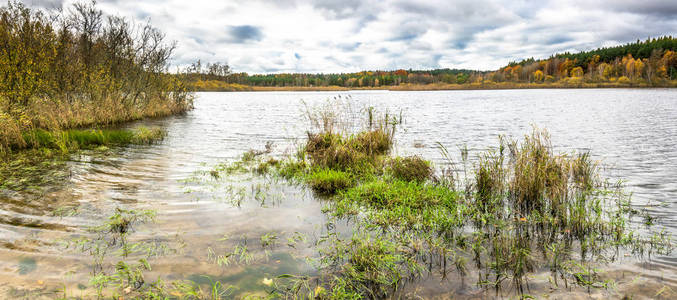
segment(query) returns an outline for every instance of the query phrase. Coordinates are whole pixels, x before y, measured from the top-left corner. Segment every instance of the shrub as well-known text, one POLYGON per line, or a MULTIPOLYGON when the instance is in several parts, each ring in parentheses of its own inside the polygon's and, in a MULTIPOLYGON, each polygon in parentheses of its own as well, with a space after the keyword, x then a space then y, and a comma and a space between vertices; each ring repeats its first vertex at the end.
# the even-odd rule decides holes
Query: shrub
POLYGON ((500 153, 489 152, 479 157, 478 165, 476 171, 475 179, 476 195, 476 203, 481 210, 485 212, 494 212, 498 210, 499 204, 501 204, 505 185, 505 178, 506 170, 504 170, 503 162, 504 158, 501 150, 500 153))
POLYGON ((158 128, 154 128, 138 127, 133 133, 132 139, 130 141, 131 143, 138 144, 151 144, 161 140, 165 138, 167 134, 165 130, 158 128))
POLYGON ((295 160, 285 160, 279 167, 278 172, 280 176, 288 180, 299 180, 303 179, 303 176, 306 170, 307 166, 306 162, 302 160, 297 161, 295 160))
POLYGON ((75 149, 106 145, 146 144, 155 142, 164 138, 166 134, 164 130, 157 128, 147 129, 149 128, 141 127, 134 130, 126 130, 122 129, 114 130, 72 130, 52 132, 41 129, 37 129, 23 133, 22 136, 25 145, 34 148, 45 148, 58 149, 65 153, 70 149, 75 149))
POLYGON ((565 156, 553 154, 548 132, 535 129, 530 136, 525 136, 524 142, 517 148, 516 143, 513 147, 514 162, 512 166, 513 175, 510 184, 511 193, 515 205, 518 210, 525 213, 530 213, 534 210, 545 213, 560 211, 563 207, 561 205, 566 198, 568 190, 569 169, 565 156))
POLYGON ((475 171, 476 205, 484 212, 499 212, 501 206, 505 203, 509 204, 513 210, 524 216, 533 214, 553 217, 565 223, 571 219, 569 212, 577 206, 589 207, 587 193, 598 185, 597 170, 597 165, 590 161, 588 153, 571 157, 567 155, 554 153, 550 141, 549 134, 544 130, 534 129, 530 135, 525 136, 523 143, 512 141, 507 143, 511 157, 508 163, 504 161, 503 151, 505 144, 502 140, 500 154, 490 152, 480 157, 478 166, 475 171))
POLYGON ((617 79, 617 81, 618 83, 623 84, 630 84, 631 82, 631 81, 628 77, 624 76, 622 76, 617 79))
POLYGON ((418 156, 412 156, 403 158, 397 157, 389 162, 390 171, 395 178, 405 181, 423 182, 431 177, 433 170, 429 162, 418 156))

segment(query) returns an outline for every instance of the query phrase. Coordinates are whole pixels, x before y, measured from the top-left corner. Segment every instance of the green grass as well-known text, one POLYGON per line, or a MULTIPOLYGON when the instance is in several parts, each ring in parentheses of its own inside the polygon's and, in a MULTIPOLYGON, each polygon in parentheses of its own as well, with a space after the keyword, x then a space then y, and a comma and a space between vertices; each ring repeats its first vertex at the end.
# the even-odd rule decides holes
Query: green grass
POLYGON ((404 207, 417 210, 421 210, 427 207, 442 206, 450 208, 456 206, 458 195, 446 188, 414 182, 395 180, 390 182, 383 180, 375 180, 352 188, 341 194, 341 200, 347 200, 353 202, 369 205, 376 208, 385 209, 389 209, 399 207, 404 207))
POLYGON ((307 180, 312 189, 321 194, 326 195, 333 195, 354 185, 355 181, 352 174, 340 171, 329 169, 320 169, 309 174, 307 180))
POLYGON ((429 162, 418 156, 412 156, 408 157, 397 157, 391 160, 389 164, 389 170, 395 178, 406 181, 410 181, 423 182, 431 178, 433 174, 433 169, 429 162))
POLYGON ((45 148, 61 150, 63 152, 73 149, 93 148, 101 146, 137 144, 150 144, 163 139, 167 135, 164 130, 157 128, 151 128, 140 127, 134 130, 117 129, 91 130, 70 130, 53 132, 39 129, 23 133, 23 138, 26 144, 31 148, 45 148))

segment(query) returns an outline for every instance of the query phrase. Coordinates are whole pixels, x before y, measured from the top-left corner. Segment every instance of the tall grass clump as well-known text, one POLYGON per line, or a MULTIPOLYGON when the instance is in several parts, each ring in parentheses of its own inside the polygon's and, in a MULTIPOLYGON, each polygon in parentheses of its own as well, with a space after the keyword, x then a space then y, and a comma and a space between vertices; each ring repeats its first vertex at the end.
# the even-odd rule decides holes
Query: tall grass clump
POLYGON ((355 113, 346 101, 340 98, 335 98, 326 102, 322 107, 306 108, 305 115, 311 126, 307 133, 308 138, 302 150, 303 155, 302 159, 308 159, 312 166, 364 174, 375 172, 383 168, 383 156, 389 153, 393 146, 393 141, 397 120, 390 117, 386 112, 380 119, 375 119, 373 107, 361 112, 355 113), (366 124, 360 124, 364 119, 364 111, 368 117, 366 124))
POLYGON ((6 152, 10 149, 33 147, 35 143, 27 143, 23 136, 36 130, 57 131, 95 125, 106 125, 149 117, 160 117, 184 112, 192 108, 192 95, 178 78, 168 73, 169 62, 176 44, 165 41, 165 35, 149 24, 138 24, 119 16, 105 16, 93 3, 81 2, 63 11, 46 12, 42 10, 28 8, 19 2, 9 1, 0 10, 0 44, 4 51, 0 51, 0 77, 3 81, 0 87, 0 151, 6 152))
POLYGON ((433 174, 433 169, 429 162, 418 156, 402 157, 397 157, 389 162, 389 167, 390 171, 395 178, 406 181, 424 182, 426 180, 430 179, 433 174))
POLYGON ((509 204, 513 211, 522 217, 532 215, 547 218, 553 218, 560 224, 568 224, 572 222, 572 213, 578 209, 585 209, 590 214, 597 213, 595 191, 603 186, 598 174, 597 163, 591 161, 588 153, 567 155, 555 153, 551 144, 548 131, 534 128, 531 134, 525 136, 523 142, 501 140, 500 153, 489 154, 480 158, 476 174, 477 201, 484 201, 490 197, 497 197, 509 204), (505 148, 509 149, 507 160, 503 152, 505 148))
POLYGON ((474 186, 476 190, 475 197, 476 206, 481 211, 487 213, 500 213, 503 208, 506 184, 505 182, 506 176, 506 172, 504 169, 504 151, 503 140, 501 140, 501 145, 498 150, 490 150, 479 155, 474 177, 475 179, 474 186))
POLYGON ((308 175, 308 181, 313 190, 326 195, 332 195, 341 190, 344 190, 352 186, 354 182, 352 174, 340 171, 329 169, 321 169, 308 175))

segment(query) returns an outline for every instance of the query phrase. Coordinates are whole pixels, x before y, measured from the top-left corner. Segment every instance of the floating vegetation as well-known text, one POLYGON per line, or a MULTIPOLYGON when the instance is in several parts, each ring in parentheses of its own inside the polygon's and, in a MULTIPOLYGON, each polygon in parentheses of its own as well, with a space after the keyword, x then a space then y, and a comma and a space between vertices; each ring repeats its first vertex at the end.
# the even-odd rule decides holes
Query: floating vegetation
POLYGON ((65 160, 57 153, 55 153, 48 149, 41 150, 29 150, 14 154, 10 157, 4 157, 0 156, 0 193, 2 190, 18 192, 33 193, 40 195, 48 191, 46 187, 59 186, 71 175, 67 170, 65 160))
MULTIPOLYGON (((80 237, 66 243, 67 250, 73 248, 80 252, 87 253, 92 257, 94 263, 92 273, 88 285, 95 288, 95 298, 163 299, 173 298, 190 299, 222 299, 227 296, 232 288, 210 278, 205 278, 209 282, 207 290, 199 283, 189 280, 175 280, 167 283, 160 278, 148 281, 146 273, 152 270, 150 259, 176 253, 180 250, 167 241, 143 240, 133 240, 129 237, 137 227, 154 221, 156 216, 155 210, 128 210, 117 208, 107 221, 100 225, 90 228, 93 237, 80 237)), ((247 252, 246 248, 238 250, 238 259, 245 260, 247 252)), ((186 246, 179 239, 178 246, 186 246)), ((64 286, 64 298, 68 298, 64 286)), ((88 289, 84 284, 82 289, 88 289)))

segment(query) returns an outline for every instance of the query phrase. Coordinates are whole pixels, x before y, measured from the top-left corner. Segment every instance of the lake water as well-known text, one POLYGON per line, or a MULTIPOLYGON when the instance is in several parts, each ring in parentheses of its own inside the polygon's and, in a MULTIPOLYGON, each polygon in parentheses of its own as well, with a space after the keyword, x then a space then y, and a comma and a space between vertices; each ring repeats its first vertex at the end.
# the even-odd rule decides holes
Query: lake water
MULTIPOLYGON (((99 224, 118 207, 134 209, 148 208, 158 211, 157 223, 142 226, 134 233, 136 240, 169 241, 177 250, 152 260, 152 275, 170 279, 199 279, 203 274, 242 287, 234 295, 241 295, 248 290, 262 292, 266 287, 261 280, 285 273, 313 272, 302 260, 313 255, 312 243, 326 232, 322 201, 303 188, 272 180, 240 176, 219 185, 190 178, 220 162, 236 160, 246 150, 263 148, 272 142, 274 156, 290 154, 304 137, 307 125, 301 116, 305 108, 339 96, 357 109, 372 105, 404 118, 396 136, 395 152, 400 155, 418 154, 439 165, 444 164, 438 145, 443 144, 457 160, 460 147, 468 146, 471 161, 479 152, 498 145, 498 135, 518 138, 530 132, 533 125, 548 129, 555 149, 562 152, 587 151, 604 165, 604 174, 612 180, 625 180, 627 189, 633 192, 633 203, 659 217, 658 224, 677 234, 677 91, 668 89, 558 89, 554 90, 517 90, 396 92, 382 91, 197 93, 194 110, 183 116, 139 122, 128 126, 160 126, 168 131, 167 137, 161 144, 76 153, 66 164, 53 170, 56 181, 38 192, 3 190, 0 197, 0 289, 11 295, 42 295, 49 298, 49 292, 65 283, 71 296, 91 291, 87 279, 92 267, 91 257, 63 247, 75 237, 87 235, 85 228, 99 224), (280 236, 280 245, 251 265, 216 266, 208 260, 209 249, 218 253, 237 243, 248 243, 255 254, 265 252, 255 246, 261 235, 273 232, 280 236), (307 238, 296 248, 287 247, 286 240, 296 234, 307 238), (78 209, 70 213, 54 213, 64 207, 78 209), (266 200, 255 199, 262 188, 267 194, 266 200)), ((651 265, 626 262, 613 267, 618 270, 629 270, 657 287, 666 286, 677 289, 677 254, 667 257, 653 257, 651 265)), ((637 286, 628 289, 642 294, 637 286)), ((430 288, 444 295, 444 289, 430 288)))

